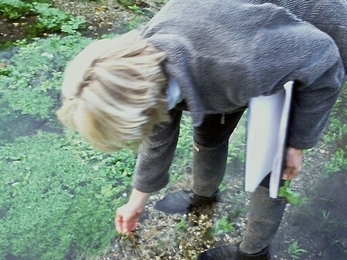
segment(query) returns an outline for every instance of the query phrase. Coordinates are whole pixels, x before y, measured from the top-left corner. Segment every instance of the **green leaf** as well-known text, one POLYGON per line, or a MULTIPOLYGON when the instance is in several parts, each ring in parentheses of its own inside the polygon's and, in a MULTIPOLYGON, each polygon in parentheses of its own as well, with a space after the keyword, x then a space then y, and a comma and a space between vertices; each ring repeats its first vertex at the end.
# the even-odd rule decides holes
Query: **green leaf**
POLYGON ((300 204, 301 198, 301 194, 293 191, 290 188, 290 180, 286 180, 288 181, 285 181, 284 186, 280 187, 278 196, 286 198, 290 204, 295 205, 296 205, 300 204))

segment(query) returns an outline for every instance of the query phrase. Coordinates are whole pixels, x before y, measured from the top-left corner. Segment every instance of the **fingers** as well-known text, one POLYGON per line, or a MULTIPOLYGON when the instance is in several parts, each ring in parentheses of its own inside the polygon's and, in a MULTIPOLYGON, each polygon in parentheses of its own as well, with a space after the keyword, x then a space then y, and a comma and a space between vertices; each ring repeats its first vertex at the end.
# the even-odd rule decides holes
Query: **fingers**
POLYGON ((136 227, 136 224, 135 227, 135 228, 131 228, 134 226, 132 223, 131 225, 131 220, 129 220, 125 219, 122 213, 120 213, 117 211, 115 219, 115 223, 116 229, 119 234, 124 234, 129 235, 131 231, 135 229, 136 227))
POLYGON ((301 169, 298 169, 294 167, 286 167, 283 173, 282 179, 283 178, 285 180, 290 180, 297 176, 299 173, 301 169))
POLYGON ((302 150, 293 148, 292 147, 288 147, 286 155, 286 166, 284 170, 282 178, 285 180, 290 180, 297 176, 301 170, 302 164, 302 156, 303 158, 302 150))
POLYGON ((138 223, 137 219, 135 220, 131 220, 126 223, 125 228, 125 234, 129 235, 131 231, 135 230, 137 226, 137 221, 138 223))
POLYGON ((118 212, 118 210, 115 217, 115 223, 116 229, 118 233, 122 234, 124 233, 123 229, 124 230, 123 226, 124 224, 123 220, 123 216, 121 216, 118 212))
POLYGON ((115 223, 116 229, 118 233, 123 234, 129 235, 131 231, 135 230, 139 219, 140 214, 135 211, 134 210, 129 208, 128 205, 124 205, 117 210, 115 218, 115 223))

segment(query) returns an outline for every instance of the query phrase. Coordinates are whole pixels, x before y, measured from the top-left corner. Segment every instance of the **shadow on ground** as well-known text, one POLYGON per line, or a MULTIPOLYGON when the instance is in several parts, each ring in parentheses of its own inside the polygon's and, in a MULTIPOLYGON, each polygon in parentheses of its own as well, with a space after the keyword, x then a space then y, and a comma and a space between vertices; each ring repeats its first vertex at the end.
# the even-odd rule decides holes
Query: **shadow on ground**
MULTIPOLYGON (((296 241, 301 249, 305 249, 308 253, 303 253, 300 259, 315 260, 321 259, 324 260, 340 260, 347 259, 347 202, 346 198, 347 192, 347 176, 345 172, 341 172, 333 175, 327 178, 322 178, 314 188, 308 203, 297 207, 290 207, 284 218, 281 228, 278 233, 273 242, 271 249, 275 254, 287 251, 289 245, 296 241)), ((284 259, 293 259, 291 258, 281 258, 284 259)))

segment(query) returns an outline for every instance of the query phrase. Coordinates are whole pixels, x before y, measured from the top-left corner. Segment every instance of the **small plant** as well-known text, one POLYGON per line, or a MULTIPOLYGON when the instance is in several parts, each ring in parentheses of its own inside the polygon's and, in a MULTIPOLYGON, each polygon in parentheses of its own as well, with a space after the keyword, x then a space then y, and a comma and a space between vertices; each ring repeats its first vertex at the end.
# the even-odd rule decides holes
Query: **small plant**
POLYGON ((81 16, 74 17, 60 10, 61 9, 54 8, 48 3, 44 1, 36 1, 32 3, 19 0, 0 0, 0 13, 3 16, 13 20, 19 19, 20 17, 27 16, 36 16, 37 24, 30 31, 39 31, 36 33, 41 33, 62 32, 68 34, 74 34, 80 29, 84 28, 85 24, 85 19, 81 16))
POLYGON ((186 217, 183 217, 179 220, 181 221, 177 223, 175 227, 176 230, 181 231, 185 231, 187 230, 186 217))
POLYGON ((217 235, 219 235, 227 233, 234 232, 235 229, 234 228, 233 223, 231 223, 228 216, 223 216, 223 217, 218 220, 217 220, 216 224, 214 228, 214 233, 217 235))
POLYGON ((329 221, 330 211, 331 210, 322 210, 322 217, 324 222, 328 222, 329 221))
POLYGON ((135 4, 132 5, 127 6, 127 8, 128 8, 134 12, 136 14, 143 14, 143 12, 140 7, 135 4))
POLYGON ((77 33, 77 31, 85 27, 85 22, 86 24, 85 18, 81 16, 76 16, 78 17, 72 17, 64 23, 62 24, 60 28, 61 32, 65 33, 69 35, 73 35, 73 34, 77 33))
POLYGON ((228 184, 226 180, 224 178, 219 187, 219 189, 221 192, 227 190, 228 188, 228 184))
POLYGON ((287 251, 290 256, 294 259, 300 259, 303 253, 307 253, 308 252, 304 249, 300 248, 298 240, 295 241, 291 244, 289 246, 287 251))
POLYGON ((321 218, 322 218, 321 222, 318 226, 318 231, 324 234, 325 235, 332 235, 336 234, 337 231, 341 229, 345 229, 347 226, 347 222, 342 221, 338 221, 330 216, 330 210, 322 210, 321 213, 321 218))
POLYGON ((325 164, 324 169, 326 175, 339 171, 346 168, 347 166, 347 158, 344 150, 340 148, 336 150, 334 155, 329 162, 325 164))
POLYGON ((30 14, 30 5, 22 1, 18 0, 0 0, 0 13, 3 16, 13 20, 20 18, 22 16, 30 14))
POLYGON ((85 24, 85 19, 80 16, 74 18, 60 10, 56 8, 52 8, 50 4, 42 3, 33 3, 31 9, 37 16, 37 22, 36 28, 41 31, 54 32, 61 31, 70 34, 74 34, 79 29, 83 28, 85 24))
POLYGON ((295 192, 290 189, 290 185, 291 181, 290 180, 286 180, 288 181, 285 181, 284 186, 282 186, 279 190, 279 196, 282 197, 286 198, 290 204, 294 205, 298 205, 302 203, 304 200, 301 195, 300 193, 295 192))

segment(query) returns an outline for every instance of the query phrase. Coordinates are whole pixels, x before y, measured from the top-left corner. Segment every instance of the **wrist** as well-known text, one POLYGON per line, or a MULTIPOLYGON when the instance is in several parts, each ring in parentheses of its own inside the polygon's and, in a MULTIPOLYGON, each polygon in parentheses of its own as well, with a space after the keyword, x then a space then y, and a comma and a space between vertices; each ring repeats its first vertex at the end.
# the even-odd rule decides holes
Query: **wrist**
POLYGON ((294 153, 298 154, 302 154, 303 153, 303 149, 300 149, 289 146, 287 149, 288 151, 294 153))
POLYGON ((151 193, 144 193, 139 191, 134 188, 132 191, 131 195, 130 195, 128 203, 134 205, 135 207, 138 206, 144 207, 145 204, 150 194, 151 193))

